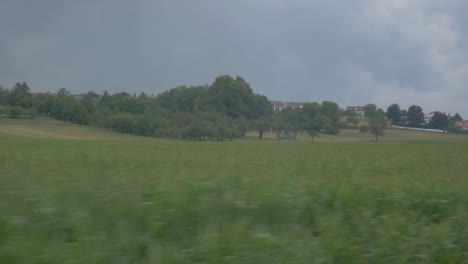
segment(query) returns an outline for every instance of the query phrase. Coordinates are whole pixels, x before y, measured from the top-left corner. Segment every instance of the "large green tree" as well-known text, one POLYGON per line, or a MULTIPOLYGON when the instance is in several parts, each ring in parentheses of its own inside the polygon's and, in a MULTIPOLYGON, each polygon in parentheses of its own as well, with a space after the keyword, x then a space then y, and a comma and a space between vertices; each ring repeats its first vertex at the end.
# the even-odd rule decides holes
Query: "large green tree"
POLYGON ((422 107, 415 105, 413 105, 409 107, 407 113, 407 119, 410 124, 415 127, 417 127, 421 125, 424 121, 424 113, 422 107))
POLYGON ((364 108, 365 116, 369 118, 373 118, 375 115, 377 111, 377 106, 374 104, 368 104, 364 106, 364 108))
POLYGON ((320 113, 325 116, 329 118, 332 122, 336 122, 338 121, 340 117, 340 112, 339 107, 335 102, 327 101, 323 101, 320 108, 320 113))
POLYGON ((319 131, 324 131, 324 132, 328 131, 331 126, 331 120, 326 116, 321 114, 317 114, 319 115, 315 116, 311 123, 312 124, 311 127, 316 130, 319 131))
POLYGON ((444 130, 444 131, 448 129, 449 125, 449 119, 447 115, 438 111, 436 111, 433 116, 431 122, 431 126, 434 128, 444 130))
POLYGON ((308 102, 310 103, 305 103, 301 109, 302 112, 306 115, 307 115, 310 120, 314 119, 314 117, 320 113, 321 109, 321 107, 319 103, 315 102, 308 102))
POLYGON ((397 123, 401 121, 401 110, 398 104, 393 104, 389 106, 386 113, 386 117, 393 123, 397 123))
POLYGON ((267 97, 263 95, 258 94, 254 94, 256 95, 253 95, 251 104, 249 108, 250 109, 248 115, 247 113, 247 117, 252 119, 257 118, 266 118, 270 117, 273 113, 273 109, 271 104, 267 97))
POLYGON ((228 75, 224 75, 216 78, 209 90, 209 96, 213 99, 211 102, 217 105, 216 110, 234 119, 249 115, 253 109, 251 109, 253 102, 253 92, 248 83, 243 78, 239 77, 235 79, 228 75))
POLYGON ((29 86, 26 82, 22 82, 24 83, 16 83, 9 93, 8 97, 9 103, 12 106, 17 106, 25 108, 27 108, 31 107, 32 103, 32 97, 29 86))

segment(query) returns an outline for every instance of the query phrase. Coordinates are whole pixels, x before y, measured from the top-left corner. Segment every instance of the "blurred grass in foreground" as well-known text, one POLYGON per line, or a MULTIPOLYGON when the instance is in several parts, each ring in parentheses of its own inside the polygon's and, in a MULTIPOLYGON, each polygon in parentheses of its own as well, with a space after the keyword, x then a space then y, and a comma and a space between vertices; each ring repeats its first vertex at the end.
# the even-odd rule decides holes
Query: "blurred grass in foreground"
POLYGON ((422 143, 418 144, 330 143, 321 144, 266 141, 209 142, 199 143, 148 139, 136 140, 118 139, 102 140, 31 139, 0 136, 0 263, 468 263, 468 144, 422 143))

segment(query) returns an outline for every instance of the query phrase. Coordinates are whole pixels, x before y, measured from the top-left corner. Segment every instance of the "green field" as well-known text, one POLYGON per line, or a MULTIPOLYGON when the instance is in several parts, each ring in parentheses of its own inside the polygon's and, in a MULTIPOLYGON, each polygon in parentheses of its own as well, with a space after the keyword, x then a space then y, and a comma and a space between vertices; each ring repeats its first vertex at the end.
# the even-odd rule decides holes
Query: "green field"
POLYGON ((82 127, 51 120, 0 120, 0 263, 468 263, 468 137, 399 130, 387 130, 382 143, 375 144, 371 135, 363 135, 350 130, 343 131, 340 136, 321 136, 315 145, 306 136, 297 141, 253 140, 236 140, 232 142, 195 142, 135 137, 117 134, 91 127, 82 127))

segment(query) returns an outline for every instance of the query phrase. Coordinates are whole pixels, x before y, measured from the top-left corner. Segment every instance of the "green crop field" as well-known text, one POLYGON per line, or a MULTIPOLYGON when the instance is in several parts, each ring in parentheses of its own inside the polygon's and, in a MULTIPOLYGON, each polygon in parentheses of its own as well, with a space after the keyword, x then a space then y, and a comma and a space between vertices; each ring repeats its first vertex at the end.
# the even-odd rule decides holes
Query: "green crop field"
POLYGON ((339 136, 322 136, 313 144, 305 137, 297 141, 253 140, 236 140, 232 142, 192 142, 127 136, 89 127, 82 127, 51 120, 0 120, 0 263, 273 263, 468 263, 468 137, 399 130, 387 130, 382 142, 378 144, 372 142, 372 136, 346 130, 339 136))

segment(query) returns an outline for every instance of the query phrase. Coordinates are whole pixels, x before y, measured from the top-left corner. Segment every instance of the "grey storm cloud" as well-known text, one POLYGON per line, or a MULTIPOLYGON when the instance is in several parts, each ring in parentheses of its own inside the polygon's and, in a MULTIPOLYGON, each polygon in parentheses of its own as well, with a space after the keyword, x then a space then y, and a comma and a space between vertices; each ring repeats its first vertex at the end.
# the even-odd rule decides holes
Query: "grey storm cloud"
POLYGON ((35 91, 56 91, 63 86, 75 93, 89 91, 125 91, 155 94, 180 85, 210 84, 216 76, 223 74, 242 75, 256 91, 272 99, 290 101, 313 101, 334 100, 342 106, 374 103, 385 108, 392 103, 398 103, 405 108, 412 104, 421 105, 426 112, 437 110, 468 116, 468 88, 468 19, 464 12, 468 7, 468 2, 463 0, 359 0, 355 1, 295 0, 286 1, 272 0, 193 0, 125 1, 121 0, 85 1, 37 1, 5 0, 0 2, 0 83, 7 87, 17 81, 27 81, 35 91))

